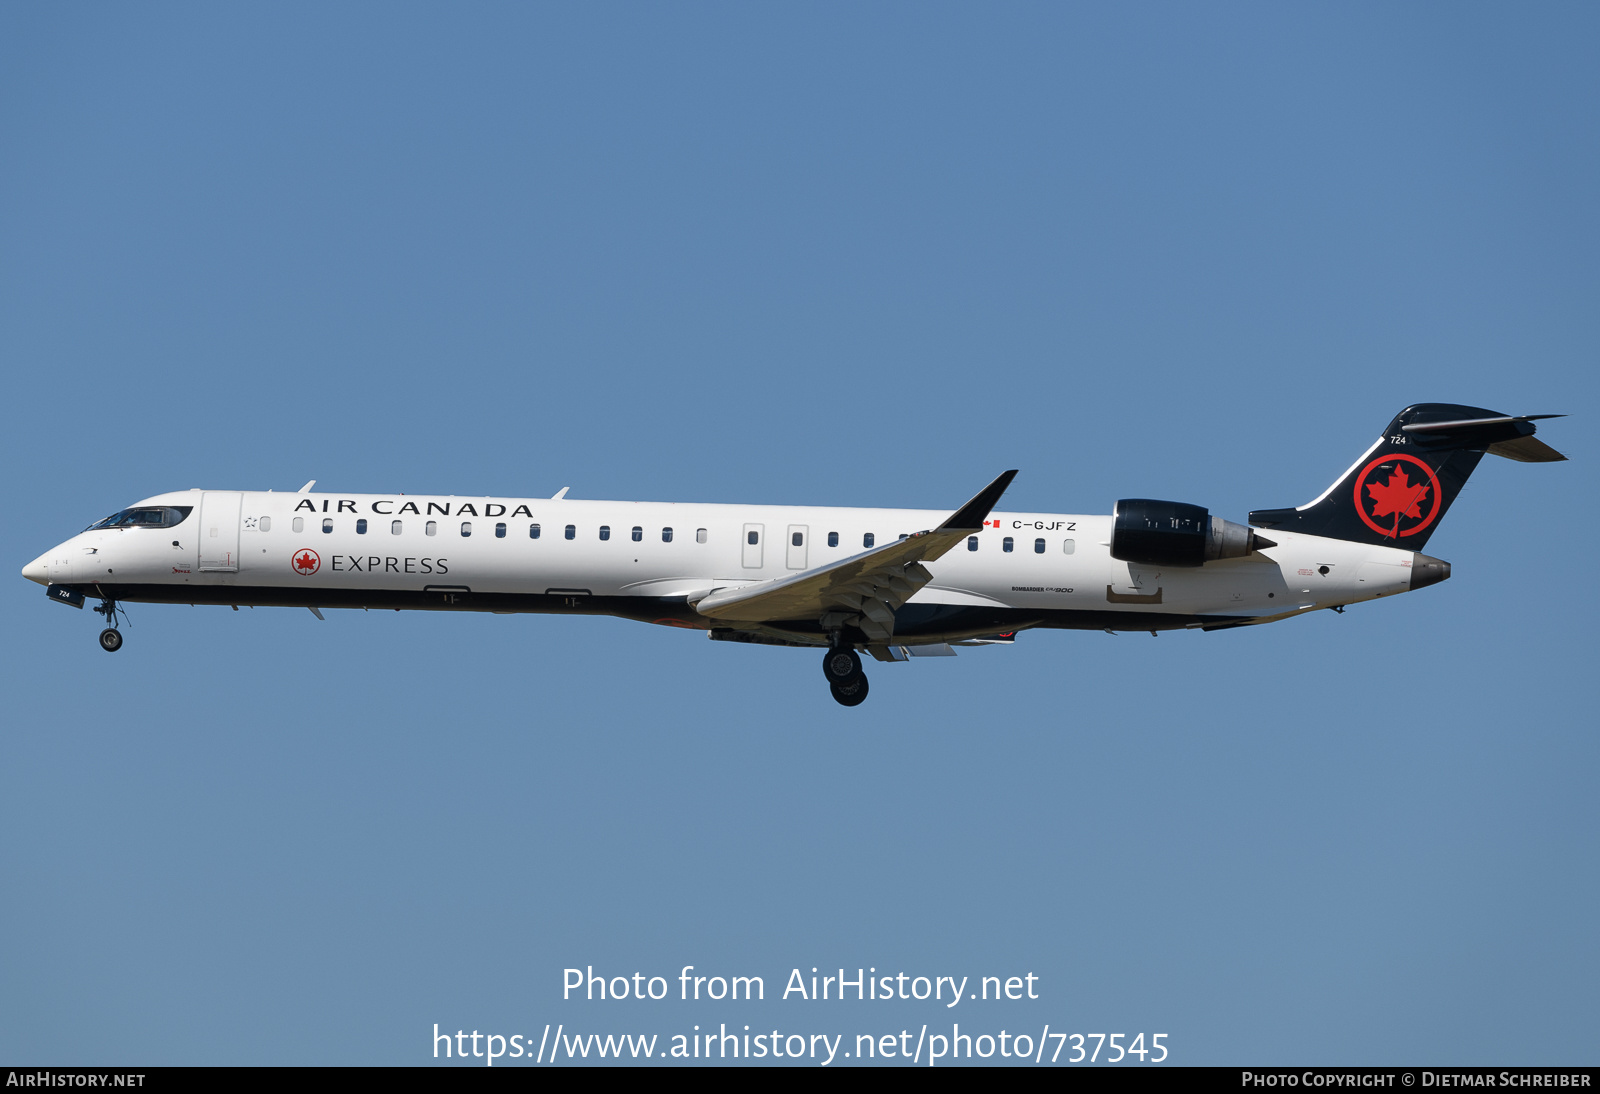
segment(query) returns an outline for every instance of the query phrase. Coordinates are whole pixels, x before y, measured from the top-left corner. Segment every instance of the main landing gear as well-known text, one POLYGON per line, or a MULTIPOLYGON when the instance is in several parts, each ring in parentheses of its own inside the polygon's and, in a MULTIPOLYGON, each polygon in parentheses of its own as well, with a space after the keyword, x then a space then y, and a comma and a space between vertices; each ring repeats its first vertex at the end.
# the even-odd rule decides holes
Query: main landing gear
POLYGON ((823 668, 834 699, 842 705, 852 707, 860 704, 867 697, 869 689, 868 681, 862 670, 860 658, 853 649, 840 646, 830 648, 825 655, 823 668))
POLYGON ((109 625, 99 634, 98 639, 101 648, 108 652, 116 652, 123 646, 123 638, 118 627, 118 619, 120 612, 114 600, 106 597, 101 605, 91 610, 103 615, 109 625))

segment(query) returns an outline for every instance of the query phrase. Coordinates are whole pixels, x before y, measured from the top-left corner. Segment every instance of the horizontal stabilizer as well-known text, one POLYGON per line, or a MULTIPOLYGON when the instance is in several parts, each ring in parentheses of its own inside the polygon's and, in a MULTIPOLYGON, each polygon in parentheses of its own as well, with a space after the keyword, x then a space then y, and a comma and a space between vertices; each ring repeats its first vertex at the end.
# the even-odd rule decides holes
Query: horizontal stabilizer
POLYGON ((1568 460, 1566 456, 1532 436, 1527 436, 1491 444, 1487 449, 1488 453, 1504 457, 1519 462, 1556 462, 1568 460))
POLYGON ((1532 437, 1537 428, 1531 422, 1566 416, 1559 413, 1515 416, 1502 415, 1415 421, 1401 426, 1401 432, 1410 436, 1419 444, 1437 449, 1483 449, 1522 462, 1552 462, 1566 458, 1532 437))
POLYGON ((1487 452, 1520 462, 1563 462, 1566 457, 1533 436, 1536 427, 1530 425, 1534 421, 1567 416, 1560 414, 1536 414, 1517 416, 1498 416, 1451 420, 1418 422, 1402 426, 1402 431, 1424 442, 1450 441, 1457 447, 1484 447, 1487 452))
POLYGON ((1516 423, 1523 423, 1567 416, 1563 414, 1539 414, 1519 416, 1499 416, 1480 418, 1410 424, 1401 427, 1404 432, 1415 434, 1420 433, 1445 433, 1492 426, 1501 426, 1516 423))

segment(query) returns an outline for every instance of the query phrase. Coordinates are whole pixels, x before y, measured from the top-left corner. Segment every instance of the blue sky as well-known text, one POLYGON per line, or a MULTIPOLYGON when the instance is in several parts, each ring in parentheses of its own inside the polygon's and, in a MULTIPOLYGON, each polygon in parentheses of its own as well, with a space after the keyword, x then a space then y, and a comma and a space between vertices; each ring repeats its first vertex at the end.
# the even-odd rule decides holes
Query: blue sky
POLYGON ((1451 581, 1406 597, 1237 633, 1142 636, 1050 632, 947 660, 878 667, 865 707, 836 707, 809 653, 708 644, 698 635, 615 620, 138 606, 115 658, 95 647, 96 618, 53 605, 18 575, 2 585, 0 748, 0 1058, 39 1063, 413 1063, 431 1060, 431 1030, 677 1032, 718 1023, 856 1035, 951 1020, 926 1003, 812 1005, 772 998, 793 967, 1040 977, 1040 997, 954 1016, 974 1029, 1164 1032, 1179 1063, 1596 1063, 1596 729, 1592 697, 1595 392, 1599 15, 1583 5, 492 5, 10 6, 0 13, 0 358, 11 394, 0 444, 13 516, 0 530, 12 571, 108 511, 169 488, 326 489, 952 508, 1008 466, 1014 508, 1095 513, 1125 496, 1191 500, 1229 518, 1313 498, 1411 401, 1571 414, 1540 433, 1573 460, 1547 467, 1486 460, 1428 548, 1455 566, 1451 581), (562 1002, 563 967, 673 976, 685 965, 767 979, 760 1005, 562 1002))

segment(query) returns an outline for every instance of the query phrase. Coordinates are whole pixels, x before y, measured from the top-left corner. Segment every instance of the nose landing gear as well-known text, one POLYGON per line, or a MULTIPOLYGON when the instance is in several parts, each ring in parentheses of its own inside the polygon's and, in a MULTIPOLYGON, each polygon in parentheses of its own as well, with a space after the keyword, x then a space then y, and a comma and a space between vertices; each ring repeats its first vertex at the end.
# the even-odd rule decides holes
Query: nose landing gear
POLYGON ((831 694, 841 705, 853 707, 864 701, 869 689, 867 679, 863 672, 859 656, 853 649, 845 646, 835 646, 828 650, 824 658, 824 674, 829 683, 831 694))
POLYGON ((105 597, 100 606, 94 607, 93 611, 104 616, 109 625, 97 636, 101 648, 108 652, 116 652, 123 646, 123 638, 118 628, 118 617, 127 613, 121 611, 114 600, 105 597))

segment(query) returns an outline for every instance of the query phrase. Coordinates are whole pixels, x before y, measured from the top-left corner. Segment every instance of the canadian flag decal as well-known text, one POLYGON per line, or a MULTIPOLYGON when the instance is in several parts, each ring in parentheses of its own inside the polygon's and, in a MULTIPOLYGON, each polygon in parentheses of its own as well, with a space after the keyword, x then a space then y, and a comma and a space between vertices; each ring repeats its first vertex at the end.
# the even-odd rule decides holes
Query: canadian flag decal
POLYGON ((984 526, 989 527, 1000 528, 1000 519, 984 520, 984 526))

